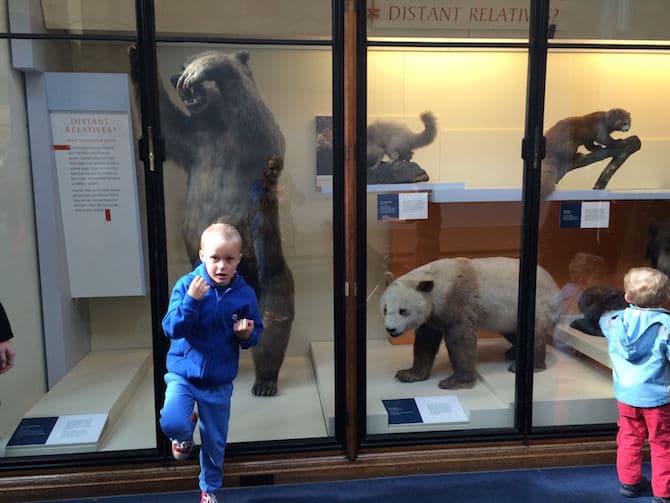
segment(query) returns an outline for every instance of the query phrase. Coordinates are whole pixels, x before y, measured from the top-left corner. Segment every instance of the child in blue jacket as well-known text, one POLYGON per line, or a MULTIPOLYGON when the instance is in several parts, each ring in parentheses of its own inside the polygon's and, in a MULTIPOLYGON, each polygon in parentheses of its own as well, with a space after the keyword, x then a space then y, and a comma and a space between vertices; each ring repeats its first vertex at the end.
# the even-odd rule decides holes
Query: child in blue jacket
POLYGON ((160 424, 164 434, 172 440, 172 451, 175 459, 186 459, 192 450, 194 430, 199 419, 201 439, 199 484, 201 491, 201 503, 216 503, 216 493, 222 486, 224 449, 226 445, 233 383, 238 371, 239 347, 246 349, 258 344, 263 327, 254 291, 235 270, 241 259, 242 238, 236 228, 224 223, 214 223, 202 233, 199 254, 202 263, 177 281, 172 291, 169 307, 162 324, 165 333, 171 340, 167 361, 166 388, 164 405, 161 411, 160 424))
POLYGON ((670 502, 670 313, 661 307, 667 301, 670 290, 670 281, 664 273, 648 267, 638 267, 628 271, 624 278, 625 300, 630 304, 628 308, 604 314, 600 320, 601 329, 608 341, 608 350, 612 366, 614 390, 619 412, 619 430, 617 436, 617 472, 621 484, 620 493, 630 498, 639 495, 648 485, 642 474, 642 450, 647 435, 651 452, 653 502, 670 502))

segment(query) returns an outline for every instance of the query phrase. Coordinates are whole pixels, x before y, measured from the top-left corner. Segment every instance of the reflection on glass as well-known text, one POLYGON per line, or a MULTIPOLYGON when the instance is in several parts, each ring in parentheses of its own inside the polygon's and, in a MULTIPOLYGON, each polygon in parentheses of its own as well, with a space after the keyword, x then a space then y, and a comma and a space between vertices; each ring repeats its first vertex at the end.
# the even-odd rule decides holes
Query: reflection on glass
POLYGON ((83 34, 127 34, 134 35, 136 29, 135 14, 135 2, 131 0, 92 0, 84 2, 73 2, 66 0, 46 0, 38 2, 9 2, 10 31, 14 33, 30 33, 35 34, 60 33, 83 34))
POLYGON ((196 0, 186 4, 177 0, 160 0, 156 6, 156 28, 158 33, 187 36, 206 36, 244 38, 299 39, 305 40, 331 39, 331 18, 332 2, 328 0, 282 0, 269 2, 265 0, 230 0, 223 2, 216 0, 196 0))
POLYGON ((26 73, 11 68, 8 44, 3 44, 6 83, 2 100, 6 113, 1 156, 8 169, 1 170, 0 225, 4 235, 13 237, 3 241, 0 296, 12 324, 18 356, 16 367, 3 376, 3 389, 14 390, 3 395, 3 413, 0 417, 0 432, 6 457, 155 448, 155 427, 149 292, 145 254, 146 249, 143 168, 134 155, 136 110, 133 105, 128 78, 128 47, 124 44, 78 43, 22 40, 22 50, 13 53, 12 63, 26 73), (48 68, 30 68, 31 60, 22 59, 28 53, 48 64, 48 68), (49 91, 50 101, 45 100, 44 89, 49 91))
POLYGON ((670 32, 667 28, 670 12, 667 8, 667 3, 662 0, 630 1, 622 1, 614 3, 603 0, 576 1, 572 0, 552 0, 550 4, 550 20, 549 31, 550 37, 564 41, 567 39, 575 41, 626 43, 646 42, 651 43, 666 42, 670 37, 670 32))
MULTIPOLYGON (((371 434, 429 430, 446 431, 512 427, 514 414, 515 388, 514 362, 515 356, 522 169, 519 147, 524 118, 524 92, 526 53, 513 51, 404 50, 372 50, 368 52, 368 131, 367 154, 368 194, 367 252, 368 262, 367 363, 367 432, 371 434), (427 400, 429 404, 422 411, 418 404, 427 400)), ((549 276, 543 273, 543 301, 555 295, 558 289, 549 276)), ((548 311, 542 319, 544 335, 552 324, 548 311)), ((544 337, 537 346, 538 363, 544 353, 544 337)))
POLYGON ((663 269, 670 180, 665 171, 665 153, 668 146, 665 140, 663 115, 669 112, 663 98, 670 71, 668 54, 664 51, 550 51, 548 62, 545 132, 547 139, 547 155, 542 164, 543 200, 541 204, 538 262, 550 272, 561 287, 562 313, 554 335, 548 364, 553 373, 552 380, 535 379, 533 421, 535 426, 615 423, 617 412, 612 385, 611 364, 599 324, 602 313, 627 307, 622 293, 624 273, 632 267, 645 266, 663 269))
POLYGON ((468 0, 455 3, 444 3, 398 2, 391 0, 367 0, 367 32, 369 40, 380 41, 443 42, 461 40, 470 42, 479 41, 491 42, 512 40, 522 42, 528 39, 530 12, 530 2, 526 0, 517 0, 510 2, 490 2, 486 5, 476 1, 468 0))
MULTIPOLYGON (((240 354, 240 371, 235 381, 229 438, 231 442, 329 436, 334 434, 334 395, 332 309, 332 193, 316 190, 316 169, 317 117, 331 117, 331 49, 246 48, 222 48, 214 46, 207 50, 189 48, 159 48, 158 59, 162 79, 160 96, 162 128, 166 143, 165 181, 168 253, 170 282, 192 270, 199 258, 200 232, 215 220, 235 225, 243 237, 243 256, 237 272, 257 291, 264 328, 259 345, 240 354)), ((330 155, 321 153, 322 162, 330 155)))

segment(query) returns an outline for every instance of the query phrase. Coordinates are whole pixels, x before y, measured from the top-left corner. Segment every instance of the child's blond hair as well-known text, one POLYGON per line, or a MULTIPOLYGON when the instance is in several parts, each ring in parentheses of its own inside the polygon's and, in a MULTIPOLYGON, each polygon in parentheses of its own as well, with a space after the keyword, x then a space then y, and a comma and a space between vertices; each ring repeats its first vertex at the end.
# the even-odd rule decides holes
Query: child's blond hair
POLYGON ((624 277, 624 287, 628 301, 639 307, 660 307, 666 302, 670 293, 670 280, 662 271, 648 267, 636 267, 629 270, 624 277))
POLYGON ((219 221, 217 221, 209 226, 201 233, 200 247, 202 250, 204 241, 210 234, 217 234, 226 241, 236 241, 242 244, 242 239, 238 230, 233 226, 227 223, 219 221))

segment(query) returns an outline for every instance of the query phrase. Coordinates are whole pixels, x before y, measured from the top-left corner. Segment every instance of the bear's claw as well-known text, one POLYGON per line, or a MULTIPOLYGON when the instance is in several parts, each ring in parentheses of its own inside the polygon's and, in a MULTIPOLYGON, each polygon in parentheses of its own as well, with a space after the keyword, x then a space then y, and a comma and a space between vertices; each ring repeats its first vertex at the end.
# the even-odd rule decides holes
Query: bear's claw
POLYGON ((405 369, 397 371, 395 377, 402 382, 413 382, 426 380, 428 378, 428 374, 421 373, 411 368, 409 369, 405 369))
POLYGON ((278 389, 277 384, 275 381, 256 380, 252 388, 252 393, 256 396, 274 396, 277 392, 278 389))

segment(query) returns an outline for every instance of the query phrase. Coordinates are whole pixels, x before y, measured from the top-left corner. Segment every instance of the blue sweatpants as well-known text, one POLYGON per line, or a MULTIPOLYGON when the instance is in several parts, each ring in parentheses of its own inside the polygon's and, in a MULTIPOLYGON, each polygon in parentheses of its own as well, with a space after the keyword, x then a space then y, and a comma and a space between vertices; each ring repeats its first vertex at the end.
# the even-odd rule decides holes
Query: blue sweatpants
POLYGON ((172 440, 184 441, 193 437, 194 427, 191 416, 196 402, 198 407, 200 435, 201 439, 199 485, 201 490, 212 494, 222 487, 224 451, 226 446, 233 384, 229 383, 223 385, 206 387, 197 386, 178 374, 167 373, 164 378, 167 385, 164 404, 161 412, 160 425, 165 435, 172 440))

